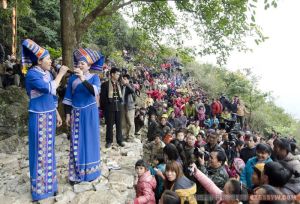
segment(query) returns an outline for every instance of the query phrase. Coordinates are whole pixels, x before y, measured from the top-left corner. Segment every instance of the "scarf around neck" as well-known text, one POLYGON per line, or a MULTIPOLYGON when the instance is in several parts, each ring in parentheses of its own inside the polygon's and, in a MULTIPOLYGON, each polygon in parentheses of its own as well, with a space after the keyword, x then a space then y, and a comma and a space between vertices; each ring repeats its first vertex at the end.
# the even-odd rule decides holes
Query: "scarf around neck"
MULTIPOLYGON (((111 99, 113 98, 113 84, 111 80, 109 80, 108 83, 109 83, 108 94, 108 98, 111 99)), ((118 82, 116 82, 117 87, 118 91, 119 97, 122 97, 121 90, 120 86, 118 82)))

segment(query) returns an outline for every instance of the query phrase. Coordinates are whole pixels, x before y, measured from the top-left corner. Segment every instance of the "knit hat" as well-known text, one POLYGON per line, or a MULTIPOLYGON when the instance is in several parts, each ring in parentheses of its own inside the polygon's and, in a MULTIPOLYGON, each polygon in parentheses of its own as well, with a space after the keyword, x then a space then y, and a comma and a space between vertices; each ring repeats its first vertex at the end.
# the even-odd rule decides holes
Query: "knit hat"
POLYGON ((91 65, 91 69, 94 70, 102 71, 103 63, 104 65, 105 57, 98 51, 94 51, 88 48, 80 48, 76 50, 75 50, 73 54, 74 60, 74 65, 77 66, 79 62, 79 61, 83 61, 91 65))
POLYGON ((32 64, 37 62, 40 59, 44 58, 49 55, 50 55, 48 50, 47 50, 42 47, 41 47, 33 41, 29 39, 27 39, 22 42, 22 72, 25 74, 27 71, 28 67, 32 66, 32 64))
POLYGON ((233 165, 238 174, 242 174, 241 173, 243 170, 245 166, 245 165, 244 161, 240 158, 234 158, 233 163, 233 165))

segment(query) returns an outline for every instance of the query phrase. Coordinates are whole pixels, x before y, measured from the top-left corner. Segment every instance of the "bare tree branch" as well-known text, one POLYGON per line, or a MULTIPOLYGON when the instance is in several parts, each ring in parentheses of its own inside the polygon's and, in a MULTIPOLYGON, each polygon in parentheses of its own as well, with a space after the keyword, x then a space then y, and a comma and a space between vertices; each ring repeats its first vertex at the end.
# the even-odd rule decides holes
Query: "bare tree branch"
POLYGON ((129 5, 134 2, 147 2, 151 3, 152 2, 167 1, 169 0, 130 0, 122 4, 118 4, 112 5, 112 8, 107 10, 106 11, 107 6, 114 0, 103 0, 100 4, 85 17, 81 22, 77 30, 79 32, 79 36, 81 36, 83 32, 84 33, 97 17, 102 16, 106 16, 111 15, 121 8, 125 7, 125 6, 129 5))
MULTIPOLYGON (((110 15, 114 13, 121 8, 122 8, 134 2, 140 1, 138 0, 131 0, 129 1, 119 5, 117 5, 111 6, 113 7, 109 10, 104 10, 98 15, 102 16, 105 16, 110 15)), ((148 0, 148 2, 153 2, 150 0, 148 0)))
POLYGON ((101 13, 99 16, 106 16, 111 15, 121 8, 122 8, 134 2, 147 2, 151 3, 156 2, 162 1, 160 2, 167 1, 173 1, 171 0, 131 0, 129 1, 119 5, 115 5, 110 9, 109 10, 105 10, 102 12, 101 13))
POLYGON ((79 36, 81 36, 81 34, 85 32, 88 28, 99 15, 112 1, 113 0, 103 0, 100 4, 85 17, 81 22, 78 29, 79 33, 80 33, 79 36))

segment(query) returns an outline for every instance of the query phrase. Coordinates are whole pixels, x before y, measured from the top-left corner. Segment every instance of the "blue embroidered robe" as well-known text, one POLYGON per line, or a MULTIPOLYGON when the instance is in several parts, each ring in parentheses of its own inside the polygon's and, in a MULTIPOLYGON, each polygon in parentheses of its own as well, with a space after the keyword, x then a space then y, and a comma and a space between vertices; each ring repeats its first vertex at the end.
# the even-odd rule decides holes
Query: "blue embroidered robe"
MULTIPOLYGON (((77 76, 72 75, 69 80, 65 96, 63 102, 64 104, 72 106, 71 119, 71 136, 70 149, 69 172, 69 180, 77 182, 87 181, 91 181, 100 176, 100 143, 99 114, 95 96, 85 87, 77 76)), ((100 80, 98 76, 94 74, 86 73, 85 77, 88 82, 93 85, 96 96, 98 96, 100 91, 100 80)))
POLYGON ((36 66, 29 70, 26 76, 26 90, 30 99, 29 104, 29 162, 30 172, 31 192, 33 200, 40 200, 54 195, 57 190, 56 163, 55 158, 55 143, 56 121, 56 107, 57 103, 56 90, 56 86, 49 71, 45 71, 36 66))

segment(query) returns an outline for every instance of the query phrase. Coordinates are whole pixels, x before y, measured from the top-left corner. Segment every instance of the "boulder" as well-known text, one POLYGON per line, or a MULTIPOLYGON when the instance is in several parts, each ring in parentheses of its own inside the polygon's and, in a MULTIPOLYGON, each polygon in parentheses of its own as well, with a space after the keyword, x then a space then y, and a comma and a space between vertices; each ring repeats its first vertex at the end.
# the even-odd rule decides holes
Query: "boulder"
POLYGON ((98 191, 105 189, 108 189, 108 179, 104 177, 101 177, 98 182, 92 182, 95 190, 98 191))
POLYGON ((28 104, 28 98, 24 89, 15 86, 11 86, 6 89, 0 89, 0 141, 4 139, 8 138, 14 135, 20 135, 18 136, 24 135, 27 131, 28 112, 27 108, 28 104))
POLYGON ((103 189, 99 191, 98 191, 92 195, 86 204, 117 204, 124 203, 124 200, 123 203, 119 195, 116 194, 111 191, 103 189))
POLYGON ((74 185, 74 192, 77 193, 83 192, 86 191, 93 190, 93 186, 92 183, 88 182, 84 182, 74 185))
MULTIPOLYGON (((2 140, 0 139, 0 153, 12 153, 18 151, 20 151, 22 148, 27 149, 28 149, 28 145, 24 145, 24 142, 22 138, 18 135, 11 135, 8 137, 7 137, 3 135, 1 137, 1 133, 0 134, 0 138, 2 137, 2 140)), ((0 118, 2 117, 1 115, 0 118)), ((0 111, 1 113, 1 109, 0 111)), ((0 125, 1 126, 1 123, 0 125)), ((1 127, 0 128, 1 129, 1 127)), ((1 132, 1 130, 0 131, 1 132)))
POLYGON ((109 184, 111 188, 112 189, 116 190, 120 192, 123 192, 127 190, 127 188, 132 188, 134 180, 133 174, 130 172, 126 171, 122 171, 116 170, 117 171, 112 171, 109 177, 109 184))
POLYGON ((95 191, 87 191, 76 195, 76 197, 69 203, 74 204, 84 204, 88 203, 89 198, 94 194, 96 193, 94 192, 99 193, 95 191))
POLYGON ((63 204, 70 203, 76 196, 76 194, 72 191, 68 191, 66 192, 62 193, 64 194, 60 194, 55 197, 56 203, 57 204, 63 204))

